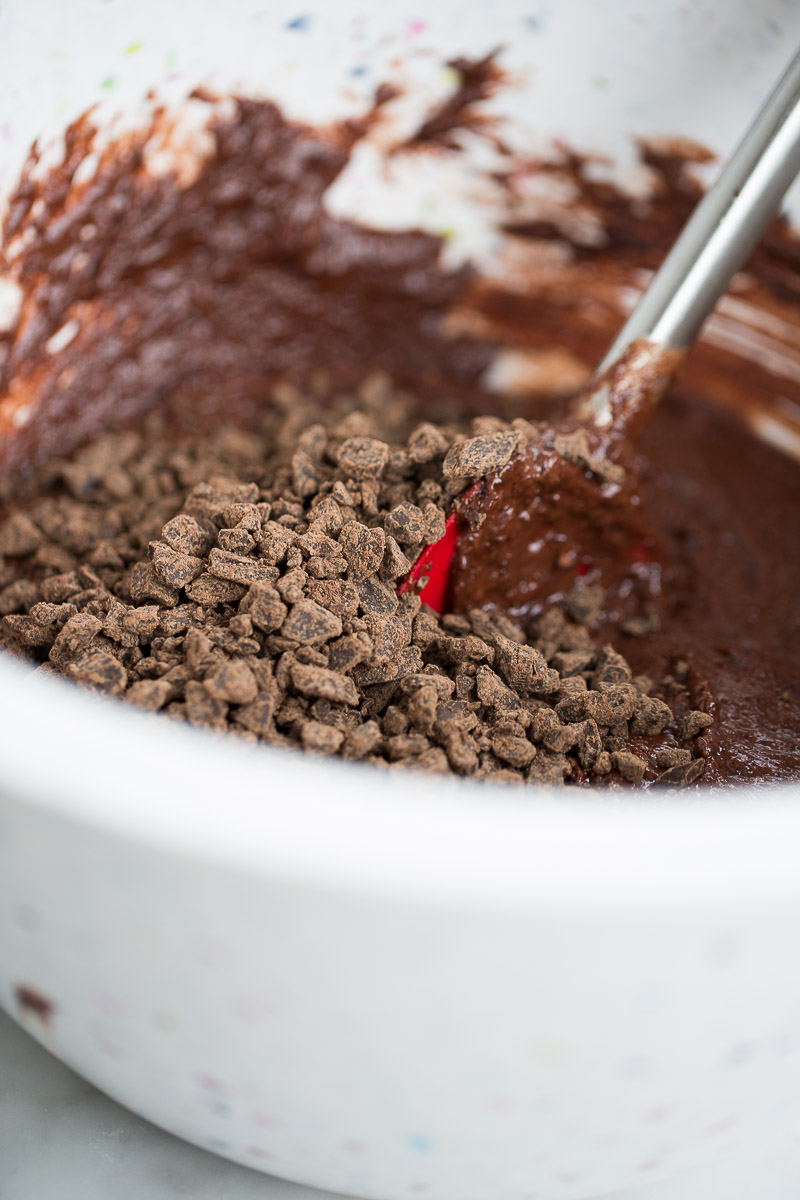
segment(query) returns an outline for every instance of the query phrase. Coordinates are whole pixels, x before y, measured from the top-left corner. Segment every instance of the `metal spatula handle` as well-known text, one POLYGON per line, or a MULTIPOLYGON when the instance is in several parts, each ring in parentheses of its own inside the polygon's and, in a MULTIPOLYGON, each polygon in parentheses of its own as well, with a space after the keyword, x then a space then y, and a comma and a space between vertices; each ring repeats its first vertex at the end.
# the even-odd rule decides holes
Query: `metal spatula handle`
POLYGON ((751 254, 800 167, 800 51, 793 59, 739 145, 708 192, 699 203, 673 247, 598 368, 596 376, 615 363, 635 340, 642 338, 659 347, 683 350, 692 343, 734 274, 751 254))

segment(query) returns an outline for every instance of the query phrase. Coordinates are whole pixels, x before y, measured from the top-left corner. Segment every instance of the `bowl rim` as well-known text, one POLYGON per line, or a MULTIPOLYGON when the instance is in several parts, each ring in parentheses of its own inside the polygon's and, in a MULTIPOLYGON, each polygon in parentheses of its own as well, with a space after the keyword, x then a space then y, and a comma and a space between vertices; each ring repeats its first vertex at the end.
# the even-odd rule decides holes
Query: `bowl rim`
POLYGON ((133 853, 169 854, 194 860, 205 869, 233 870, 304 887, 320 887, 414 904, 556 913, 564 917, 650 919, 656 911, 693 920, 699 912, 746 913, 800 909, 800 784, 642 796, 600 796, 579 791, 532 790, 378 768, 310 756, 190 728, 36 672, 11 657, 0 656, 0 820, 37 820, 55 836, 65 821, 90 838, 124 840, 133 853))

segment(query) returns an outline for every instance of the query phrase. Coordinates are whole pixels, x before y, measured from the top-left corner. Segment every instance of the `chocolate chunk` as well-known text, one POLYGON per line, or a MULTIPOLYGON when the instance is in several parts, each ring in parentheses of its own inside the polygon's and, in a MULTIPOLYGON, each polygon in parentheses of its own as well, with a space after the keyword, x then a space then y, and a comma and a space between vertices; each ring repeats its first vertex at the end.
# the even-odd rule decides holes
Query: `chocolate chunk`
POLYGON ((398 544, 405 546, 419 546, 426 538, 426 517, 422 510, 415 505, 406 501, 393 508, 386 516, 384 522, 385 533, 393 537, 398 544))
POLYGON ((13 614, 3 618, 0 624, 0 645, 6 644, 10 647, 36 649, 51 646, 56 632, 50 627, 42 624, 31 617, 26 615, 13 614))
POLYGON ((697 737, 700 733, 713 724, 713 719, 709 714, 696 710, 688 713, 684 716, 681 727, 681 737, 684 739, 691 739, 697 737))
POLYGON ((366 634, 360 633, 341 637, 329 645, 328 664, 331 669, 340 673, 347 673, 354 667, 366 661, 372 656, 373 648, 371 640, 366 634))
POLYGON ((333 754, 338 751, 345 739, 345 733, 341 730, 316 721, 305 721, 300 724, 300 741, 305 749, 327 754, 333 754))
POLYGON ((619 483, 624 477, 624 470, 619 464, 608 460, 601 454, 591 449, 587 435, 583 430, 569 433, 558 433, 553 440, 553 447, 558 454, 568 461, 584 467, 591 471, 603 482, 619 483))
POLYGON ((354 584, 340 580, 326 580, 308 584, 309 597, 334 614, 343 618, 349 618, 354 616, 358 610, 360 599, 359 591, 354 584))
POLYGON ((663 787, 683 787, 695 782, 701 777, 705 769, 705 761, 701 758, 691 760, 689 763, 678 764, 670 767, 657 778, 656 785, 663 787))
POLYGON ((218 578, 231 581, 238 584, 247 585, 262 581, 273 581, 279 576, 275 567, 262 559, 256 559, 215 548, 210 551, 208 558, 208 571, 218 578))
POLYGON ((307 519, 312 526, 318 528, 323 532, 334 538, 339 534, 344 522, 341 507, 333 497, 326 496, 308 512, 307 519))
POLYGON ((659 747, 655 752, 655 762, 658 767, 664 769, 676 766, 682 766, 686 765, 692 761, 692 754, 690 750, 673 746, 659 747))
POLYGON ((424 464, 444 455, 449 447, 449 440, 438 427, 429 423, 422 423, 414 429, 409 438, 408 445, 408 452, 410 461, 416 464, 424 464))
POLYGON ((171 548, 177 552, 191 556, 204 557, 214 544, 216 532, 211 522, 198 520, 189 514, 181 513, 162 526, 161 535, 171 548))
MULTIPOLYGON (((289 549, 293 546, 296 540, 296 534, 274 521, 270 521, 264 527, 257 548, 259 557, 272 566, 277 566, 284 562, 289 549)), ((268 576, 274 579, 277 575, 268 576)))
POLYGON ((634 784, 640 783, 644 777, 647 764, 644 759, 633 753, 622 750, 617 750, 612 753, 612 762, 614 767, 627 782, 634 784))
POLYGON ((580 736, 580 730, 574 725, 567 724, 563 725, 557 721, 543 732, 540 739, 542 744, 550 750, 559 753, 565 753, 577 744, 580 736))
POLYGON ((70 571, 52 576, 42 581, 40 588, 42 598, 47 601, 62 602, 82 591, 83 585, 77 571, 70 571))
POLYGON ((204 684, 208 693, 215 699, 233 704, 247 704, 255 700, 257 693, 256 681, 252 671, 244 661, 225 662, 218 665, 205 677, 204 684))
POLYGON ((597 723, 590 718, 577 727, 577 750, 579 763, 585 772, 593 772, 603 751, 603 741, 597 723))
POLYGON ((258 538, 251 530, 240 525, 230 528, 221 529, 217 537, 218 546, 225 551, 240 556, 247 556, 254 550, 258 538))
POLYGON ((609 774, 612 769, 612 762, 611 755, 608 751, 603 750, 598 757, 594 769, 594 774, 601 777, 609 774))
POLYGON ((376 664, 386 663, 396 655, 409 642, 411 630, 400 618, 389 614, 368 614, 365 617, 366 628, 373 646, 371 661, 376 664))
POLYGON ((308 573, 299 567, 291 567, 275 582, 275 588, 286 603, 292 605, 300 603, 305 597, 305 592, 308 581, 308 573))
POLYGON ((312 600, 304 599, 294 605, 281 627, 283 635, 302 644, 312 644, 321 643, 339 637, 342 632, 342 622, 340 618, 312 600))
POLYGON ((186 511, 197 517, 207 517, 221 527, 224 522, 224 511, 231 503, 256 503, 258 499, 258 489, 255 484, 242 483, 235 479, 220 475, 212 475, 207 482, 200 483, 191 491, 186 504, 186 511))
POLYGON ((389 761, 400 761, 419 756, 430 748, 430 744, 427 738, 419 734, 402 734, 384 738, 384 751, 389 761))
POLYGON ((579 674, 589 669, 595 659, 594 650, 584 650, 568 651, 555 654, 551 660, 551 666, 561 675, 562 679, 579 674))
POLYGON ((139 679, 132 684, 125 693, 125 699, 148 711, 156 711, 162 708, 172 696, 172 686, 166 679, 153 680, 139 679))
POLYGON ((478 756, 474 741, 467 731, 457 727, 453 727, 440 734, 442 746, 452 769, 458 774, 469 775, 475 771, 478 765, 478 756))
POLYGON ((387 661, 374 665, 362 665, 354 668, 352 674, 353 678, 360 687, 368 687, 377 683, 383 683, 403 678, 405 676, 419 671, 422 665, 422 658, 419 650, 415 645, 404 649, 387 661))
POLYGON ((19 579, 9 585, 0 592, 0 617, 28 608, 36 602, 42 592, 38 584, 28 579, 19 579))
POLYGON ((149 547, 150 557, 154 571, 159 580, 171 588, 180 589, 204 572, 204 560, 173 549, 165 542, 151 542, 149 547))
POLYGON ((316 495, 319 490, 321 479, 320 466, 306 450, 298 449, 292 456, 291 461, 293 489, 296 495, 303 499, 316 495))
POLYGON ((524 694, 547 694, 558 690, 560 680, 557 672, 549 668, 543 656, 535 648, 514 642, 502 635, 495 635, 496 664, 500 673, 512 688, 524 694))
POLYGON ((273 730, 275 706, 275 698, 271 695, 259 695, 257 699, 248 704, 238 708, 233 713, 233 720, 259 737, 269 739, 273 730))
POLYGON ((128 679, 127 672, 120 662, 111 654, 101 649, 93 649, 86 652, 65 667, 65 671, 69 676, 89 689, 113 695, 120 695, 124 692, 128 679))
POLYGON ((494 736, 491 740, 491 746, 493 754, 502 761, 507 763, 516 768, 522 769, 528 766, 537 753, 535 746, 525 738, 505 733, 501 733, 494 736))
POLYGON ((306 563, 306 572, 312 577, 318 579, 330 579, 345 575, 347 570, 347 563, 343 556, 339 555, 328 557, 324 557, 320 555, 314 555, 306 563))
POLYGON ((411 569, 413 563, 403 552, 394 537, 387 535, 386 539, 384 555, 379 572, 381 580, 391 582, 405 577, 411 569))
POLYGON ((568 758, 563 754, 546 749, 542 749, 537 754, 528 768, 526 777, 529 783, 544 787, 562 786, 572 772, 572 766, 568 758))
POLYGON ((383 529, 378 528, 370 529, 356 521, 349 521, 343 525, 338 539, 340 548, 348 564, 350 579, 356 582, 364 581, 375 575, 382 562, 385 546, 385 534, 383 529))
POLYGON ((302 695, 323 698, 336 702, 354 706, 359 703, 359 695, 352 679, 328 669, 295 663, 291 669, 291 680, 293 685, 302 695))
POLYGON ((442 472, 447 477, 474 478, 498 470, 507 463, 517 450, 520 442, 519 434, 515 431, 509 430, 466 439, 454 445, 445 456, 442 466, 442 472))
POLYGON ((386 443, 367 437, 354 437, 346 440, 340 445, 337 456, 338 467, 347 475, 357 480, 380 478, 389 460, 390 448, 386 443))
POLYGON ((605 601, 605 589, 597 585, 577 585, 564 597, 564 605, 567 612, 574 620, 580 623, 591 622, 597 615, 605 601))
POLYGON ((267 582, 258 582, 251 585, 240 606, 240 611, 246 613, 255 627, 264 632, 270 633, 281 628, 288 612, 287 607, 272 584, 267 582))
POLYGON ((246 593, 246 588, 242 584, 218 577, 215 573, 204 572, 196 579, 186 586, 186 594, 199 605, 206 606, 212 606, 223 603, 232 603, 240 599, 246 593))
POLYGON ((10 557, 19 557, 29 555, 35 552, 44 540, 41 532, 24 512, 18 512, 9 516, 0 525, 0 554, 6 555, 10 557))
POLYGON ((374 578, 364 580, 357 585, 360 608, 365 615, 392 615, 398 610, 398 598, 394 589, 374 578))
POLYGON ((178 590, 168 585, 159 579, 150 563, 141 561, 135 564, 132 570, 130 580, 130 597, 137 604, 151 599, 166 607, 173 607, 177 605, 179 597, 178 590))
POLYGON ((611 646, 607 644, 599 654, 595 672, 589 681, 590 688, 596 689, 602 683, 617 683, 629 681, 632 677, 633 673, 627 661, 611 646))
POLYGON ((380 728, 376 722, 371 720, 365 722, 360 726, 347 732, 343 749, 343 757, 356 760, 361 759, 375 752, 382 743, 382 734, 380 728))
POLYGON ((400 709, 394 705, 390 705, 387 709, 381 723, 381 727, 384 734, 390 736, 406 733, 409 726, 409 717, 400 709))
POLYGON ((103 624, 97 617, 83 613, 78 613, 68 620, 55 639, 49 654, 49 660, 56 665, 65 666, 79 657, 100 632, 103 624))
POLYGON ((191 725, 220 729, 224 728, 228 713, 228 707, 226 703, 216 698, 212 697, 202 683, 189 680, 185 686, 185 710, 186 718, 191 725))
POLYGON ((608 683, 602 682, 598 684, 599 692, 587 692, 587 698, 591 698, 591 705, 586 715, 593 717, 600 723, 609 725, 628 720, 632 717, 640 698, 634 687, 626 683, 608 683))
POLYGON ((663 733, 672 720, 672 712, 665 702, 657 698, 640 695, 635 704, 631 720, 630 731, 633 736, 658 736, 663 733))
POLYGON ((513 711, 520 708, 520 701, 518 695, 500 679, 500 677, 488 666, 483 664, 478 667, 475 678, 478 697, 482 704, 500 711, 513 711))
POLYGON ((312 526, 307 533, 297 538, 295 543, 307 557, 320 557, 327 558, 339 556, 339 545, 337 541, 330 537, 321 528, 312 526))

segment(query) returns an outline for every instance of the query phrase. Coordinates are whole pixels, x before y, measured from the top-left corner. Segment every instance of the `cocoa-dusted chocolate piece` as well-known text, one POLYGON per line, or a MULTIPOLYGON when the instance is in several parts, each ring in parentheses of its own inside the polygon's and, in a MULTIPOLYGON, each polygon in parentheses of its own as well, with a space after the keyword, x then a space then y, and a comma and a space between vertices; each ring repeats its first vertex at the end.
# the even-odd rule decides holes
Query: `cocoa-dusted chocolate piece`
POLYGON ((344 441, 340 446, 336 457, 339 466, 344 473, 356 480, 372 479, 381 476, 389 460, 390 448, 386 443, 370 437, 354 437, 344 441))
POLYGON ((684 716, 681 729, 682 737, 689 739, 696 737, 713 723, 713 718, 707 713, 700 711, 691 711, 684 716))
POLYGON ((109 483, 105 465, 117 454, 121 435, 113 434, 20 485, 19 509, 5 520, 14 533, 18 576, 0 595, 8 611, 0 623, 0 644, 84 685, 195 726, 395 769, 409 768, 523 785, 692 783, 704 770, 702 737, 711 719, 698 709, 677 713, 610 643, 594 640, 589 628, 605 602, 601 588, 577 586, 559 607, 523 624, 499 612, 474 610, 438 617, 412 592, 396 592, 417 547, 443 532, 447 504, 436 464, 450 445, 513 448, 519 433, 496 418, 463 419, 452 426, 418 425, 412 400, 383 379, 368 381, 357 397, 320 399, 295 389, 262 418, 260 432, 223 429, 172 444, 158 414, 144 424, 149 472, 137 473, 129 457, 130 491, 109 483), (48 554, 75 516, 75 488, 81 493, 80 521, 86 546, 104 544, 103 554, 59 572, 62 559, 48 554), (371 408, 367 397, 379 388, 383 406, 371 408), (186 484, 175 491, 175 463, 186 484))
POLYGON ((35 552, 44 540, 42 534, 27 514, 20 512, 11 514, 0 526, 0 554, 12 557, 26 556, 35 552))
POLYGON ((658 787, 684 787, 698 780, 702 776, 705 765, 703 759, 694 759, 689 762, 674 765, 659 775, 655 782, 658 787))
POLYGON ((515 430, 506 430, 470 438, 456 444, 447 452, 442 465, 443 474, 448 477, 476 478, 497 470, 506 464, 518 449, 521 439, 515 430))

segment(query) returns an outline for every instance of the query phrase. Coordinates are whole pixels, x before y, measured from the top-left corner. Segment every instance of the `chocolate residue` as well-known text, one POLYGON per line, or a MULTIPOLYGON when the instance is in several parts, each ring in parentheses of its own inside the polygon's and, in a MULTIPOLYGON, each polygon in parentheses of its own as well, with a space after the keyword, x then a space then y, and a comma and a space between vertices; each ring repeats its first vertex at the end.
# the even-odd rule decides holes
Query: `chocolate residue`
MULTIPOLYGON (((470 328, 477 329, 474 313, 480 313, 482 332, 518 349, 545 350, 557 345, 574 354, 590 371, 602 357, 622 321, 621 293, 643 290, 648 274, 658 268, 703 192, 692 168, 713 158, 708 150, 682 138, 639 143, 640 158, 651 170, 651 188, 646 197, 631 197, 613 183, 593 177, 594 160, 564 149, 560 162, 522 162, 496 177, 506 196, 507 217, 500 223, 510 239, 508 267, 522 278, 511 289, 507 280, 476 280, 467 305, 473 314, 470 328), (575 196, 557 212, 544 216, 526 201, 518 183, 528 174, 551 176, 575 196), (553 262, 542 250, 557 241, 568 255, 553 262), (531 267, 515 268, 515 251, 531 267)), ((800 296, 800 239, 783 215, 775 218, 733 285, 717 316, 712 318, 681 372, 681 378, 709 399, 739 409, 746 418, 756 410, 778 418, 785 401, 800 406, 800 327, 797 320, 797 301, 800 296)))
POLYGON ((322 364, 340 378, 359 378, 378 366, 400 382, 423 381, 426 390, 448 391, 476 380, 490 359, 490 348, 467 338, 445 339, 440 316, 465 293, 469 271, 444 272, 439 265, 440 240, 421 232, 378 232, 326 216, 321 197, 343 167, 360 130, 340 125, 324 132, 286 121, 272 103, 238 99, 233 117, 211 121, 214 150, 193 183, 181 189, 173 172, 156 178, 147 171, 147 144, 159 133, 159 122, 102 150, 94 178, 80 183, 75 174, 92 150, 96 130, 85 115, 67 129, 65 162, 35 178, 39 152, 34 148, 12 199, 3 230, 0 264, 19 282, 24 296, 17 325, 0 338, 0 468, 15 470, 49 452, 67 449, 100 432, 109 416, 132 417, 168 396, 187 412, 247 417, 264 402, 269 384, 282 376, 302 377, 322 364), (65 347, 48 353, 47 340, 74 320, 76 332, 65 347))
POLYGON ((16 984, 14 988, 14 997, 21 1017, 32 1015, 39 1019, 43 1025, 48 1026, 55 1012, 55 1006, 53 1002, 36 989, 26 984, 16 984))
POLYGON ((489 137, 500 151, 506 149, 497 134, 495 119, 480 110, 480 103, 493 95, 504 78, 504 73, 497 63, 500 47, 480 59, 458 57, 448 61, 446 65, 459 74, 458 87, 441 105, 431 111, 415 133, 398 148, 402 150, 435 145, 451 150, 460 150, 460 133, 467 131, 489 137))

